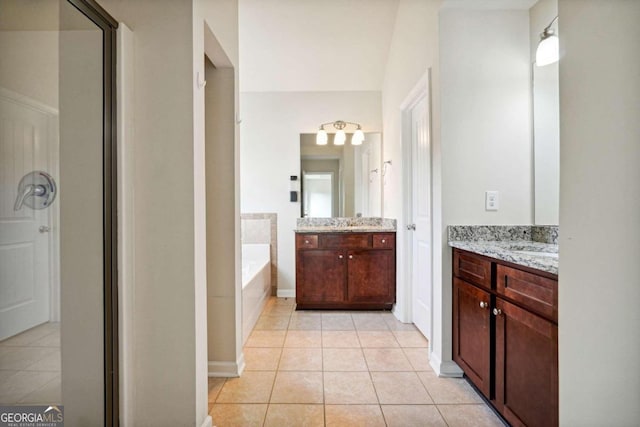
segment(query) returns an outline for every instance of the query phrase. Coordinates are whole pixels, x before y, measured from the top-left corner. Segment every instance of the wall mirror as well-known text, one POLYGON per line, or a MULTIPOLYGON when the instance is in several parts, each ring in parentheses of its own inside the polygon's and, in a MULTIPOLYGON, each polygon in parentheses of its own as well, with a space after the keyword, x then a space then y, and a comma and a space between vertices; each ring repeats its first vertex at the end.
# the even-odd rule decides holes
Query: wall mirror
POLYGON ((538 225, 557 225, 559 221, 559 142, 559 75, 558 62, 540 67, 533 65, 533 111, 534 155, 534 222, 538 225))
POLYGON ((300 134, 301 217, 380 217, 382 213, 382 137, 381 133, 365 133, 365 140, 362 145, 355 146, 348 144, 351 139, 347 134, 347 143, 343 145, 333 145, 333 135, 329 134, 328 145, 320 146, 316 144, 316 134, 300 134))

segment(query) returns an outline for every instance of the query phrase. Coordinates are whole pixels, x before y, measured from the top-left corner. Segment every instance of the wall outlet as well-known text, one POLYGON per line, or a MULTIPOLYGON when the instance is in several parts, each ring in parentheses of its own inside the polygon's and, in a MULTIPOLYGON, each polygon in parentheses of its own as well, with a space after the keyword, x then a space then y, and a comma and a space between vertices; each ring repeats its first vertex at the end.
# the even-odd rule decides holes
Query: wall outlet
POLYGON ((485 194, 485 210, 490 211, 497 211, 499 207, 499 192, 497 191, 486 191, 485 194))

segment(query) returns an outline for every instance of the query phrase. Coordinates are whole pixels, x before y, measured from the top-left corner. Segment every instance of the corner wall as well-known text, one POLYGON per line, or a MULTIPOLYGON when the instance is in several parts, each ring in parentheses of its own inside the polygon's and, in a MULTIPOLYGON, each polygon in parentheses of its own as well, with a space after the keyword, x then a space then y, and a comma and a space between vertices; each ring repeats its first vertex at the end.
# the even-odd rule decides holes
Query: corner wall
POLYGON ((640 1, 559 0, 559 14, 562 27, 560 68, 561 164, 560 218, 559 341, 560 426, 636 426, 640 417, 640 311, 637 306, 640 299, 640 167, 640 74, 640 50, 637 44, 640 39, 640 1))
POLYGON ((364 131, 380 131, 382 127, 380 112, 380 92, 247 92, 241 94, 240 114, 242 135, 240 154, 241 162, 242 213, 276 212, 278 221, 278 297, 295 297, 295 266, 294 229, 300 213, 300 204, 289 201, 290 175, 300 175, 300 133, 316 133, 320 123, 341 119, 361 123, 364 131))

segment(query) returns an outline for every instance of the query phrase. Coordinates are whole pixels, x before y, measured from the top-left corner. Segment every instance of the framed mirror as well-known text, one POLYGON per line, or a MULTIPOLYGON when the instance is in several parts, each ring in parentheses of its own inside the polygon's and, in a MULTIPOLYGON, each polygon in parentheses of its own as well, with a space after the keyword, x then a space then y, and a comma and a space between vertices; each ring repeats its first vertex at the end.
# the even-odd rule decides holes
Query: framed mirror
MULTIPOLYGON (((333 145, 333 137, 330 133, 328 144, 321 146, 316 144, 316 134, 300 134, 301 217, 380 217, 382 213, 382 161, 382 133, 365 133, 365 141, 360 145, 354 146, 347 143, 343 145, 333 145)), ((346 141, 350 141, 349 134, 346 141)))

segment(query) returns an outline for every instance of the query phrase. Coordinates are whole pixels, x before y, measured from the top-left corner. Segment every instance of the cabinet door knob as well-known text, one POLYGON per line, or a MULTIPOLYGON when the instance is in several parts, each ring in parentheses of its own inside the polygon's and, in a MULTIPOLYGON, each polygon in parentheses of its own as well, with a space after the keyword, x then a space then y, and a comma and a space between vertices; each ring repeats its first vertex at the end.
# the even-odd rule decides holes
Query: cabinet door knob
POLYGON ((343 255, 339 255, 338 257, 339 259, 343 259, 343 255))
POLYGON ((494 308, 493 310, 493 314, 496 316, 498 316, 502 314, 502 310, 497 308, 494 308))
POLYGON ((387 240, 383 239, 381 241, 383 244, 387 242, 385 241, 387 240))
POLYGON ((488 307, 488 303, 483 301, 480 301, 479 305, 481 309, 482 307, 483 309, 488 307))
POLYGON ((304 242, 305 244, 309 244, 309 240, 305 240, 304 242))
POLYGON ((353 255, 349 255, 349 259, 353 259, 353 255))

